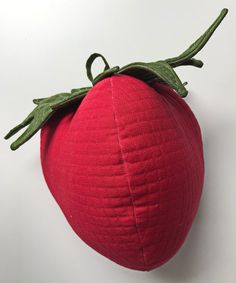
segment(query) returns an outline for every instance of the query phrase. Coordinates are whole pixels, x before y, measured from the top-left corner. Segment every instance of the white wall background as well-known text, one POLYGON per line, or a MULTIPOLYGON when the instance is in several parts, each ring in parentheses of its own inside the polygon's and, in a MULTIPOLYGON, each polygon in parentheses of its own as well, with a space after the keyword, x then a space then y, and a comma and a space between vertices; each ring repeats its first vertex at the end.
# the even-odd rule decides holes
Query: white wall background
MULTIPOLYGON (((0 138, 0 282, 9 283, 85 283, 89 282, 118 283, 152 283, 156 282, 171 283, 185 282, 190 283, 233 283, 236 279, 236 131, 235 55, 236 45, 236 4, 235 0, 201 1, 123 0, 115 1, 109 0, 91 1, 67 0, 20 0, 0 0, 0 7, 0 138), (206 174, 204 192, 198 214, 188 238, 181 250, 169 263, 158 269, 148 273, 129 270, 117 265, 98 254, 84 244, 74 233, 67 223, 47 188, 41 172, 39 160, 39 134, 16 152, 10 152, 9 144, 2 138, 10 128, 23 119, 33 108, 32 99, 70 90, 72 88, 88 85, 84 65, 87 58, 92 52, 100 52, 106 56, 111 65, 122 65, 135 61, 152 61, 177 55, 203 32, 224 7, 231 9, 227 17, 203 51, 197 57, 206 63, 202 70, 190 67, 181 68, 177 71, 182 79, 189 82, 188 88, 190 93, 186 100, 193 110, 200 122, 204 138, 206 174)), ((102 65, 97 62, 97 71, 102 65)))

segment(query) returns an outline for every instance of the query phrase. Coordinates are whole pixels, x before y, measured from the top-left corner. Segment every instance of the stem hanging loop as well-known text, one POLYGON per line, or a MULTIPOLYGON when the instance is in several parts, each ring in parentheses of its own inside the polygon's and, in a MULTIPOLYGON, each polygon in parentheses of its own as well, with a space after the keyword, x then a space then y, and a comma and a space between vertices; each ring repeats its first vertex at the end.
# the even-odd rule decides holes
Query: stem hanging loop
POLYGON ((90 81, 91 81, 93 85, 94 84, 94 80, 91 69, 92 65, 96 58, 101 57, 105 65, 104 70, 104 72, 108 70, 109 68, 110 70, 110 67, 104 56, 98 53, 93 53, 88 59, 86 63, 87 76, 90 81))

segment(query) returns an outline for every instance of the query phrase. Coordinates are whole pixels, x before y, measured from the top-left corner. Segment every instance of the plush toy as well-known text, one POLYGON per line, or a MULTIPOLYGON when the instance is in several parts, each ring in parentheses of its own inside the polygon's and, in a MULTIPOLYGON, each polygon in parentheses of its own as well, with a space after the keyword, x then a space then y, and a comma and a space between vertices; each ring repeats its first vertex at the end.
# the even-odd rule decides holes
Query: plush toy
POLYGON ((128 268, 145 271, 154 269, 168 261, 181 247, 190 229, 197 211, 202 191, 204 174, 203 148, 200 128, 194 115, 183 99, 187 94, 185 83, 181 82, 174 70, 175 67, 186 65, 202 67, 203 63, 194 57, 204 46, 227 13, 227 9, 223 9, 219 16, 204 34, 184 52, 180 56, 155 62, 147 63, 139 62, 130 64, 122 68, 116 67, 110 68, 105 58, 101 55, 96 53, 90 56, 86 64, 87 74, 94 86, 75 89, 68 93, 61 93, 47 98, 35 99, 36 107, 23 122, 11 130, 5 137, 10 137, 26 126, 26 131, 11 145, 11 149, 15 150, 29 139, 41 128, 41 163, 45 179, 51 192, 72 228, 82 240, 98 252, 117 263, 128 268), (105 65, 104 71, 94 79, 91 72, 92 63, 98 57, 102 58, 105 65))

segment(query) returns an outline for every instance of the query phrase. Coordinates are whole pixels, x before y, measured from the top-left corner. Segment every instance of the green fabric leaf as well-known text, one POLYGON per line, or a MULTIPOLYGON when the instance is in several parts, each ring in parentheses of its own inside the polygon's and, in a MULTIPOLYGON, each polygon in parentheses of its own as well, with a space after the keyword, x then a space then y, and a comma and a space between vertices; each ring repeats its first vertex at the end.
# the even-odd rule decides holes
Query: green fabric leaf
POLYGON ((167 62, 163 61, 156 61, 158 62, 147 63, 139 62, 130 64, 120 69, 118 73, 131 75, 136 77, 147 82, 151 82, 156 79, 157 80, 161 81, 167 84, 174 89, 183 97, 185 97, 188 93, 186 89, 174 70, 167 62))
POLYGON ((70 93, 63 93, 57 94, 47 98, 38 99, 34 99, 33 102, 37 105, 31 113, 27 117, 24 121, 9 131, 9 133, 4 138, 7 139, 13 136, 19 131, 25 127, 28 126, 24 133, 14 142, 11 145, 11 150, 15 150, 31 138, 48 120, 57 110, 70 104, 77 102, 81 102, 84 97, 87 93, 91 87, 77 89, 70 93))
POLYGON ((184 61, 185 62, 194 57, 205 45, 213 34, 224 18, 227 14, 228 13, 228 9, 224 8, 221 12, 220 14, 208 29, 192 44, 191 44, 189 48, 182 53, 177 57, 170 58, 165 60, 165 61, 173 67, 176 67, 180 65, 184 65, 184 61))
POLYGON ((113 67, 104 71, 104 72, 96 76, 93 81, 93 85, 94 85, 105 78, 109 77, 117 73, 119 70, 120 69, 119 66, 114 66, 116 67, 113 67))

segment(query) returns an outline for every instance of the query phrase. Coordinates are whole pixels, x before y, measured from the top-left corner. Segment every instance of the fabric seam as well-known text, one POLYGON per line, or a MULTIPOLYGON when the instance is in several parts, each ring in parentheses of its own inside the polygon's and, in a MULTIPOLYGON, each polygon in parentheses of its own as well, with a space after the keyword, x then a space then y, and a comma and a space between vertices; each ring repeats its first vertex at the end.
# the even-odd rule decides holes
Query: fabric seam
POLYGON ((131 189, 131 187, 128 170, 125 160, 124 155, 121 144, 120 140, 119 129, 116 116, 114 102, 113 91, 113 87, 112 76, 110 79, 111 90, 112 104, 112 106, 115 124, 117 131, 117 135, 118 143, 121 154, 124 171, 126 177, 130 195, 133 210, 133 214, 135 223, 136 230, 139 240, 142 252, 144 267, 145 265, 146 270, 148 270, 147 268, 148 266, 145 259, 144 248, 142 242, 140 233, 138 228, 137 221, 137 214, 136 216, 134 201, 131 189))

